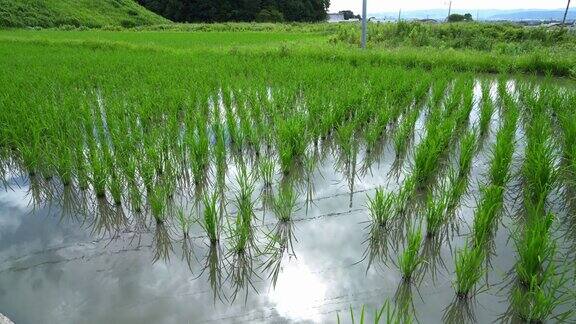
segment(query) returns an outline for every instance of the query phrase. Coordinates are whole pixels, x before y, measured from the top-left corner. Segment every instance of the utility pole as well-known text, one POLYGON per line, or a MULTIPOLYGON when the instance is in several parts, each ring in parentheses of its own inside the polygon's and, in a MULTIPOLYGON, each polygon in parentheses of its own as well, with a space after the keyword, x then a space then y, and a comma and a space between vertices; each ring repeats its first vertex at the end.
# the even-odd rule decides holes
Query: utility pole
POLYGON ((448 11, 447 22, 451 14, 452 0, 450 0, 449 3, 449 9, 448 11))
POLYGON ((398 20, 396 21, 400 22, 401 20, 401 15, 402 11, 403 10, 399 9, 398 20))
POLYGON ((362 17, 362 33, 361 46, 364 50, 366 48, 367 36, 367 0, 363 0, 362 17))
POLYGON ((566 21, 568 12, 569 10, 571 0, 568 0, 567 6, 564 14, 563 21, 562 25, 565 26, 566 21))

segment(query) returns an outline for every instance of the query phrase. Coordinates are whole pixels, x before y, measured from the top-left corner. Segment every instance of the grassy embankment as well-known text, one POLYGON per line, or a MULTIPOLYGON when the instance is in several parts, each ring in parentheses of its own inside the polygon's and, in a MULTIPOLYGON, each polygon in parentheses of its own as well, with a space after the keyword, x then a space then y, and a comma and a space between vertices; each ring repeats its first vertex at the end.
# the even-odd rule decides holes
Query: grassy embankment
POLYGON ((91 27, 118 26, 129 27, 167 23, 167 20, 147 10, 131 0, 15 0, 0 0, 0 26, 21 28, 26 27, 60 27, 64 26, 73 27, 91 27))

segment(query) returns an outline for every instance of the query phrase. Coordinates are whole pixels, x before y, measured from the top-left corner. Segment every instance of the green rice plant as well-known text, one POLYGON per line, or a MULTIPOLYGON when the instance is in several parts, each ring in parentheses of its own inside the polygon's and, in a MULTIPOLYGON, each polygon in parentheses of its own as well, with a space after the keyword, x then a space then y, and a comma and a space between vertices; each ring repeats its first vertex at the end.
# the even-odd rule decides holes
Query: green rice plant
POLYGON ((270 158, 264 158, 260 160, 259 165, 260 177, 262 178, 265 187, 271 187, 273 183, 274 176, 275 170, 275 165, 274 161, 270 158))
POLYGON ((490 127, 490 123, 495 110, 493 101, 491 97, 490 90, 490 82, 482 82, 482 100, 480 108, 479 127, 479 133, 480 137, 485 136, 488 132, 490 127))
POLYGON ((197 122, 197 126, 195 130, 196 134, 189 134, 189 144, 191 169, 193 176, 195 186, 205 182, 206 174, 210 159, 209 150, 209 142, 207 133, 205 127, 205 121, 203 117, 197 122))
POLYGON ((477 144, 476 139, 476 135, 474 131, 470 131, 466 134, 465 134, 461 141, 460 147, 459 168, 459 177, 463 178, 467 177, 470 171, 472 165, 472 161, 475 153, 477 144))
POLYGON ((503 207, 503 202, 504 188, 494 185, 490 185, 481 189, 481 197, 477 205, 477 208, 475 212, 472 230, 473 241, 472 242, 474 248, 482 248, 486 246, 487 242, 489 242, 495 233, 495 227, 497 224, 496 220, 503 207))
POLYGON ((409 202, 414 193, 417 188, 417 180, 413 174, 404 180, 403 184, 395 198, 396 202, 396 213, 400 215, 404 214, 407 210, 409 202))
POLYGON ((287 222, 292 219, 292 215, 295 209, 296 205, 297 195, 291 184, 286 184, 281 186, 276 196, 273 201, 273 210, 277 217, 279 221, 283 222, 287 222))
POLYGON ((404 118, 396 131, 393 139, 395 147, 396 153, 398 156, 403 154, 405 152, 407 145, 410 141, 414 131, 414 127, 419 115, 421 109, 413 108, 404 116, 404 118))
POLYGON ((97 197, 99 198, 103 198, 106 196, 107 176, 105 166, 99 157, 93 157, 91 161, 92 167, 92 184, 97 197))
POLYGON ((559 313, 554 313, 560 306, 570 304, 573 300, 573 296, 570 296, 570 292, 566 293, 561 287, 566 283, 567 279, 564 274, 556 277, 551 276, 545 280, 546 284, 542 285, 539 278, 534 278, 529 282, 527 286, 517 285, 512 290, 510 301, 510 307, 513 312, 515 317, 526 323, 544 323, 551 320, 561 323, 570 322, 575 311, 569 307, 566 311, 559 313))
POLYGON ((438 192, 435 198, 433 193, 430 193, 427 198, 426 207, 426 220, 427 236, 432 237, 436 235, 444 223, 449 201, 448 199, 447 190, 439 190, 439 194, 438 192))
POLYGON ((205 194, 203 197, 203 202, 204 210, 203 217, 199 219, 201 227, 203 228, 207 235, 212 245, 216 244, 220 238, 220 218, 218 208, 218 195, 215 191, 213 194, 205 194))
POLYGON ((456 294, 459 298, 467 298, 475 293, 477 284, 484 274, 485 270, 483 267, 483 263, 485 255, 484 249, 481 247, 470 247, 468 243, 463 246, 464 247, 456 252, 455 259, 455 271, 456 277, 454 285, 455 286, 456 294))
POLYGON ((53 153, 54 157, 52 158, 55 162, 56 166, 56 172, 58 175, 64 186, 68 186, 72 184, 73 165, 73 161, 72 152, 69 147, 63 147, 56 149, 53 153))
POLYGON ((129 186, 129 192, 130 204, 132 208, 135 213, 139 213, 142 211, 143 197, 143 196, 137 184, 132 184, 130 185, 129 186))
POLYGON ((412 172, 419 188, 423 188, 427 186, 434 175, 439 168, 439 159, 449 145, 449 141, 455 128, 455 120, 450 118, 442 123, 431 126, 425 139, 417 146, 414 158, 414 166, 412 172))
POLYGON ((525 151, 525 158, 522 171, 524 182, 524 189, 528 199, 533 203, 537 203, 542 200, 545 200, 554 189, 557 183, 558 175, 555 163, 555 149, 551 141, 549 124, 545 116, 535 116, 527 131, 527 135, 528 139, 525 151))
POLYGON ((537 284, 541 284, 545 277, 556 250, 556 244, 549 234, 554 217, 551 213, 544 213, 543 201, 536 205, 528 203, 527 210, 528 215, 527 223, 520 238, 516 238, 515 243, 518 256, 518 261, 516 264, 516 273, 519 280, 523 285, 528 286, 533 280, 537 284))
POLYGON ((368 201, 368 208, 373 222, 379 226, 383 227, 387 226, 394 215, 395 209, 396 196, 392 193, 385 192, 382 188, 378 188, 375 193, 374 198, 367 197, 368 201))
POLYGON ((420 254, 420 248, 422 241, 422 235, 420 227, 410 226, 407 235, 407 244, 403 252, 399 255, 398 260, 398 265, 404 281, 411 281, 414 277, 415 272, 418 268, 424 261, 420 254))
POLYGON ((280 165, 283 173, 287 175, 293 167, 295 162, 302 158, 305 154, 306 148, 308 144, 308 133, 306 127, 306 120, 301 116, 294 116, 287 118, 282 118, 279 116, 275 120, 277 129, 276 136, 276 140, 278 148, 278 153, 280 161, 280 165))
POLYGON ((112 176, 110 179, 109 186, 109 190, 113 200, 116 205, 118 206, 122 204, 123 184, 121 180, 118 176, 112 176))
POLYGON ((356 126, 354 122, 347 122, 346 124, 340 125, 337 129, 337 134, 336 138, 344 156, 348 157, 351 156, 353 149, 355 137, 355 130, 356 126))
POLYGON ((152 215, 156 221, 157 224, 163 224, 167 217, 166 213, 167 211, 167 196, 165 187, 162 185, 158 185, 152 189, 148 194, 148 201, 150 206, 150 210, 152 215))
MULTIPOLYGON (((391 308, 391 304, 387 299, 383 305, 380 309, 375 311, 373 318, 373 323, 376 324, 382 323, 391 324, 411 324, 414 318, 405 316, 399 312, 395 308, 391 308)), ((365 308, 363 305, 360 313, 359 324, 366 324, 365 308)), ((353 309, 350 306, 350 320, 352 324, 356 323, 353 309)), ((337 313, 337 323, 340 324, 341 322, 339 313, 337 313)))
POLYGON ((514 141, 518 116, 518 110, 513 106, 509 106, 505 113, 505 118, 503 126, 501 127, 496 136, 496 141, 491 150, 491 162, 488 173, 490 183, 503 187, 509 181, 510 175, 510 168, 512 161, 514 150, 514 141))
POLYGON ((233 227, 232 239, 233 249, 236 253, 244 253, 248 247, 252 240, 252 223, 255 216, 254 207, 254 203, 252 200, 252 195, 254 191, 254 183, 252 177, 248 175, 245 167, 242 167, 237 177, 237 182, 239 186, 239 189, 235 197, 237 212, 235 225, 233 227))
POLYGON ((459 203, 463 195, 467 192, 469 185, 469 181, 468 176, 464 177, 460 177, 458 172, 452 167, 448 170, 446 190, 447 202, 447 211, 450 212, 455 210, 459 203))
POLYGON ((186 239, 188 237, 190 228, 192 224, 192 221, 190 216, 186 214, 184 210, 181 208, 177 209, 176 217, 179 225, 183 235, 186 239))

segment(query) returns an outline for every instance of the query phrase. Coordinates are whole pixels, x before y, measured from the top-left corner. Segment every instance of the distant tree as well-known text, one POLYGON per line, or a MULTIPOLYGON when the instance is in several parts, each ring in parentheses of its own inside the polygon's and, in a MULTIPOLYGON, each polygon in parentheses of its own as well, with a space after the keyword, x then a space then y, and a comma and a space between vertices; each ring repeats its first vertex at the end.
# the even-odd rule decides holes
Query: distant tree
POLYGON ((350 10, 345 10, 343 11, 339 11, 339 14, 343 14, 345 20, 354 19, 360 19, 361 17, 360 15, 356 15, 350 10))
POLYGON ((281 19, 285 19, 289 21, 321 21, 325 20, 327 16, 326 12, 330 4, 330 0, 137 0, 140 4, 153 11, 171 20, 179 22, 208 22, 241 21, 268 20, 273 19, 277 21, 281 19))
POLYGON ((284 17, 282 13, 276 9, 272 8, 265 8, 260 11, 256 16, 256 21, 259 22, 282 22, 284 21, 284 17))
POLYGON ((447 21, 450 22, 468 22, 473 21, 472 16, 470 13, 468 13, 464 15, 458 14, 452 14, 449 16, 448 17, 447 21))

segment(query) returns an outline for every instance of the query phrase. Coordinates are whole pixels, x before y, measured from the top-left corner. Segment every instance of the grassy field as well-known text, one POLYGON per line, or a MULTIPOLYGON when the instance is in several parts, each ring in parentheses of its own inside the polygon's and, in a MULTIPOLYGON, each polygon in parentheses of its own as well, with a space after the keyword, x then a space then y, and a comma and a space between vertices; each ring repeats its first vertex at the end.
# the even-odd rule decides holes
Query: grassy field
POLYGON ((16 1, 11 0, 0 0, 0 26, 5 27, 55 27, 59 26, 92 27, 115 26, 131 27, 135 26, 168 23, 168 21, 138 5, 135 1, 127 0, 23 0, 16 1))
MULTIPOLYGON (((71 46, 114 47, 124 50, 128 48, 153 51, 188 52, 197 52, 209 50, 224 53, 233 51, 237 54, 252 56, 288 55, 305 57, 317 61, 336 60, 356 64, 363 61, 375 66, 401 66, 409 68, 416 67, 425 69, 444 68, 456 71, 486 73, 517 73, 571 77, 575 75, 576 51, 572 50, 575 43, 575 36, 560 34, 561 42, 542 43, 531 50, 520 50, 513 52, 491 49, 481 50, 468 46, 454 47, 444 45, 439 41, 423 46, 418 46, 397 38, 393 43, 372 42, 368 51, 360 51, 354 38, 343 37, 352 26, 336 26, 328 24, 311 25, 303 24, 288 25, 258 24, 218 24, 214 25, 160 25, 130 30, 106 30, 66 31, 54 29, 46 30, 0 30, 0 41, 9 42, 32 42, 39 44, 67 43, 71 46)), ((530 39, 518 44, 533 43, 530 39)), ((495 38, 495 42, 501 42, 501 38, 495 38)))

